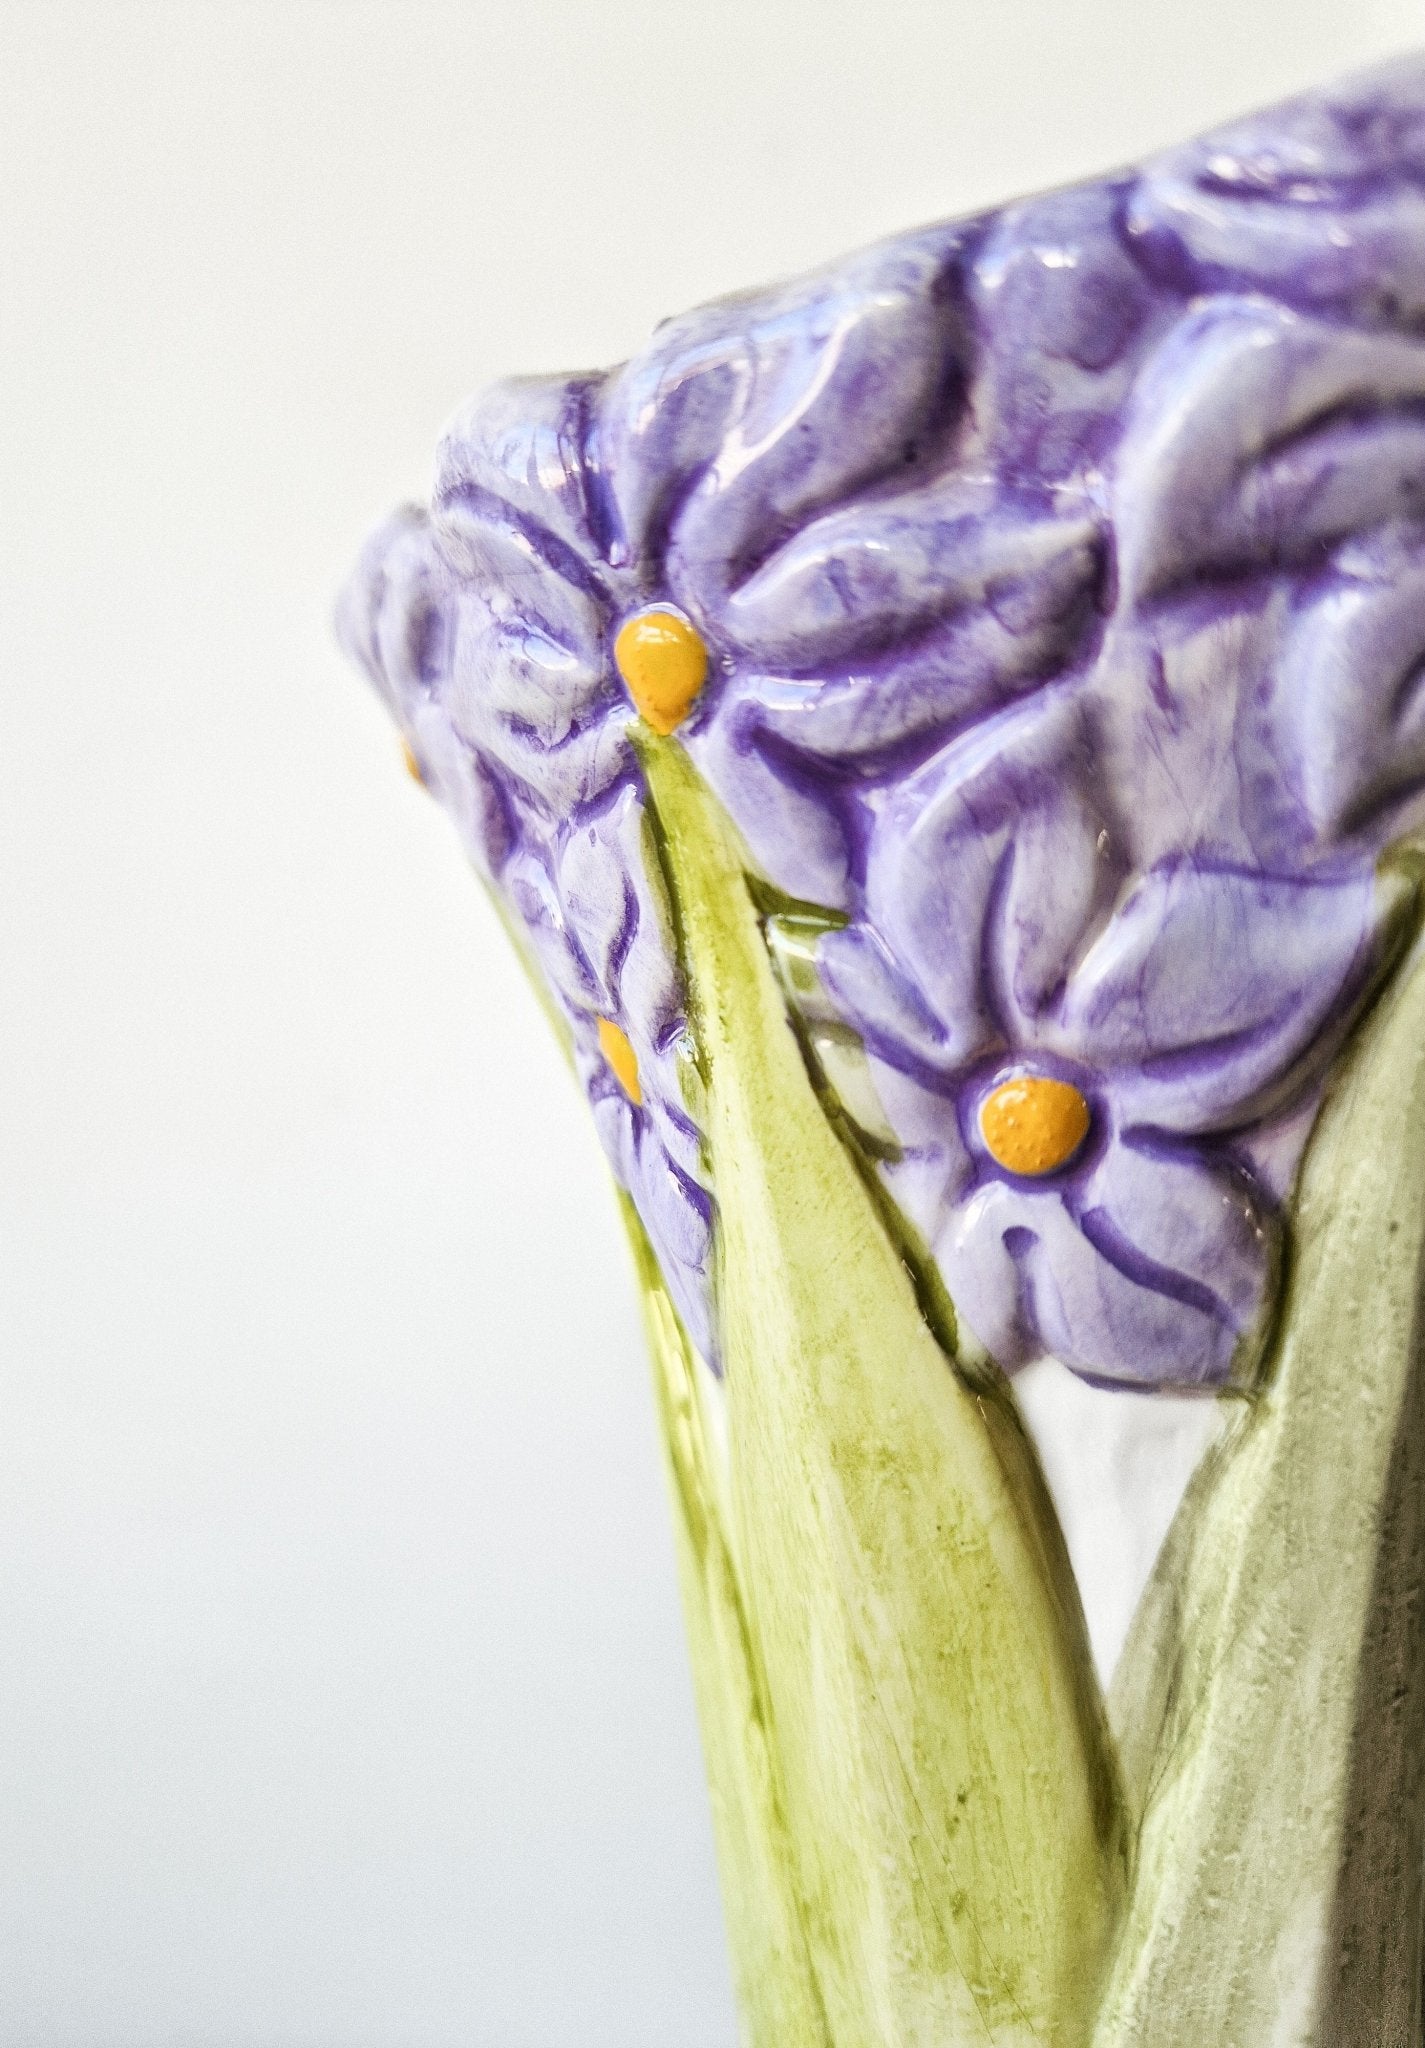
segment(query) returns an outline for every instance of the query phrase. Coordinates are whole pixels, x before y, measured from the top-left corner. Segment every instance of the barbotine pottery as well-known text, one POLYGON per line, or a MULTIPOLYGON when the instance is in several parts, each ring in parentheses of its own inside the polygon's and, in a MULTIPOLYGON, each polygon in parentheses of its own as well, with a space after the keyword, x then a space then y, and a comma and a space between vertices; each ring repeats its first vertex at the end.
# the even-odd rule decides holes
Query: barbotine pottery
POLYGON ((810 277, 672 319, 618 371, 500 384, 459 413, 441 443, 430 507, 402 510, 369 543, 341 609, 343 642, 376 683, 550 998, 617 1180, 646 1305, 741 2010, 755 2048, 1246 2048, 1419 2043, 1424 1722, 1419 1271, 1425 1236, 1425 975, 1418 942, 1425 791, 1425 63, 1413 60, 1241 123, 1124 174, 892 240, 810 277), (1172 1404, 1201 1460, 1163 1468, 1153 1512, 1172 1525, 1120 1656, 1079 1595, 1069 1552, 1112 1499, 1078 1501, 1056 1414, 1132 1439, 1172 1404))

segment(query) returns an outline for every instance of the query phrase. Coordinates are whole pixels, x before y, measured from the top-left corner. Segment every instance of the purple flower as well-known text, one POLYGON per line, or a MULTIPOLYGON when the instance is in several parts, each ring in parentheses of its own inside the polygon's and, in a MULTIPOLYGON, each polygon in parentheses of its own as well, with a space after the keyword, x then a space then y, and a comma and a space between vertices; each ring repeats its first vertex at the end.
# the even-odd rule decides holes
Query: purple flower
POLYGON ((1376 956, 1377 886, 1369 867, 1283 877, 1184 852, 1137 873, 1085 742, 1090 706, 1073 698, 1035 702, 993 736, 971 735, 890 794, 872 842, 865 917, 821 939, 818 959, 831 1017, 855 1021, 902 1154, 886 1168, 889 1184, 931 1245, 956 1305, 979 1337, 1008 1368, 1048 1351, 1088 1377, 1132 1384, 1215 1384, 1247 1376, 1265 1330, 1278 1232, 1274 1203, 1237 1138, 1279 1116, 1320 1074, 1339 1040, 1333 1026, 1368 984, 1376 956), (1055 1170, 1027 1175, 996 1157, 981 1122, 986 1102, 1010 1075, 1042 1076, 1072 1085, 1088 1106, 1088 1136, 1055 1170))
POLYGON ((1418 329, 1425 230, 1425 68, 1418 61, 1300 100, 1124 175, 885 243, 811 277, 667 321, 638 358, 611 374, 500 385, 461 413, 442 443, 430 513, 403 514, 369 552, 345 614, 345 639, 377 680, 473 854, 523 922, 564 1012, 615 1169, 637 1203, 684 1313, 706 1337, 710 1203, 679 1078, 685 1004, 638 818, 645 799, 613 643, 644 606, 674 607, 709 652, 707 679, 678 734, 738 825, 764 886, 828 914, 816 988, 793 993, 809 1031, 855 1036, 868 1058, 879 1170, 934 1252, 965 1320, 1007 1367, 1051 1350, 1084 1375, 1121 1384, 1219 1385, 1248 1375, 1270 1322, 1284 1205, 1331 1064, 1387 967, 1411 889, 1382 856, 1425 820, 1425 351, 1418 329), (1025 1173, 988 1141, 985 1104, 1014 1075, 1071 1090, 1088 1130, 1052 1167, 1025 1173), (627 1037, 644 1101, 620 1090, 600 1018, 627 1037))
POLYGON ((509 850, 510 834, 502 785, 479 748, 468 743, 450 716, 447 689, 463 607, 458 584, 427 513, 404 507, 370 537, 339 605, 336 629, 343 648, 374 683, 403 734, 421 778, 453 818, 469 854, 487 878, 496 875, 509 850))
POLYGON ((522 851, 505 867, 501 886, 529 937, 533 954, 570 1027, 574 1061, 610 1164, 651 1234, 669 1290, 695 1345, 707 1360, 716 1360, 707 1284, 713 1206, 703 1180, 700 1133, 685 1108, 684 1091, 690 1047, 662 904, 645 883, 640 794, 626 783, 602 811, 584 816, 561 843, 553 872, 538 855, 522 851))
POLYGON ((1148 164, 1126 207, 1125 230, 1141 262, 1180 288, 1241 288, 1268 292, 1298 306, 1334 308, 1366 320, 1413 320, 1425 309, 1425 118, 1419 58, 1411 56, 1215 131, 1148 164))
MULTIPOLYGON (((388 700, 423 779, 456 820, 472 858, 520 923, 536 965, 568 1029, 574 1060, 615 1177, 635 1204, 688 1333, 705 1359, 717 1359, 708 1292, 712 1210, 700 1157, 700 1137, 682 1099, 687 1028, 661 878, 643 843, 641 781, 627 736, 628 698, 609 687, 601 641, 604 614, 558 570, 550 571, 524 532, 470 519, 436 522, 417 510, 399 513, 371 541, 340 609, 340 637, 388 700)), ((535 537, 550 545, 547 529, 530 521, 535 537)))

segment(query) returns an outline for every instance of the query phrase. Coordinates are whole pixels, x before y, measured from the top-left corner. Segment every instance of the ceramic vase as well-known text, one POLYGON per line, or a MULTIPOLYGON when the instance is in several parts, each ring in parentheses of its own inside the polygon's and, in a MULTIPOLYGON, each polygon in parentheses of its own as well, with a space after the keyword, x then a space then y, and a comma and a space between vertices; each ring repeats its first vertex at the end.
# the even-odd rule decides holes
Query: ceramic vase
POLYGON ((447 809, 542 991, 607 1149, 644 1298, 741 2012, 754 2048, 1273 2048, 1420 2043, 1424 1484, 1419 1321, 1425 1221, 1425 967, 1419 942, 1425 786, 1425 63, 1413 60, 1298 100, 1103 180, 893 238, 824 271, 672 319, 617 371, 502 383, 459 412, 441 441, 429 504, 400 511, 369 542, 340 611, 342 639, 390 704, 418 777, 447 809))

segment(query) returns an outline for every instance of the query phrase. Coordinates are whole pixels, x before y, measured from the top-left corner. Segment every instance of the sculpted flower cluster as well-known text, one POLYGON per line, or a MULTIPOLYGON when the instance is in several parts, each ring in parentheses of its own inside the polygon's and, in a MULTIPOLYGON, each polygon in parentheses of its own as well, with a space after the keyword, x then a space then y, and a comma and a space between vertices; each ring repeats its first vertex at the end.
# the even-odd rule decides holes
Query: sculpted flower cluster
POLYGON ((1420 823, 1425 749, 1425 345, 1416 336, 1425 235, 1425 81, 1408 66, 1214 137, 1130 175, 901 238, 803 281, 669 321, 637 359, 609 376, 500 385, 455 420, 442 446, 429 511, 402 513, 372 541, 343 608, 343 637, 386 695, 425 776, 520 923, 565 1017, 615 1172, 637 1206, 695 1342, 716 1356, 709 1273, 715 1210, 685 1092, 686 1012, 630 729, 636 704, 691 751, 774 889, 827 915, 795 1002, 810 1044, 835 1031, 862 1047, 880 1170, 972 1330, 1008 1369, 1048 1351, 1090 1379, 1215 1387, 1249 1375, 1270 1323, 1283 1207, 1329 1066, 1386 967, 1412 891, 1383 854, 1420 823), (641 696, 619 634, 651 617, 697 657, 671 710, 641 696))

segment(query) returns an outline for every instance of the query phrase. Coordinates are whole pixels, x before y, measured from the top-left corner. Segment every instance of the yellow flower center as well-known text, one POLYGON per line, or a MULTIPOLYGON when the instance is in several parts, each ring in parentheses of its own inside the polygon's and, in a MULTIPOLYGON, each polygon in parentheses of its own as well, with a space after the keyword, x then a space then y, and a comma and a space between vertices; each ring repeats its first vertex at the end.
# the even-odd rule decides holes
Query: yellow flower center
POLYGON ((637 1055, 625 1032, 611 1019, 602 1017, 598 1019, 597 1032, 600 1050, 628 1099, 637 1106, 642 1102, 637 1055))
POLYGON ((615 663, 638 711, 655 732, 667 736, 684 720, 705 682, 708 665, 707 649, 696 629, 677 612, 656 606, 629 617, 620 629, 614 643, 615 663))
POLYGON ((409 740, 403 738, 401 744, 403 761, 407 772, 413 780, 423 787, 425 786, 425 776, 421 765, 409 740))
POLYGON ((980 1109, 980 1129, 993 1160, 1010 1172, 1031 1178, 1047 1175, 1067 1163, 1080 1148, 1091 1124, 1089 1105, 1081 1092, 1070 1084, 1050 1077, 1025 1075, 1004 1082, 989 1095, 980 1109))

